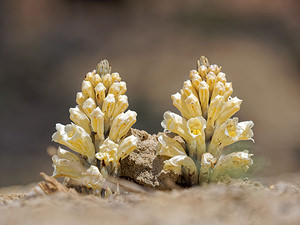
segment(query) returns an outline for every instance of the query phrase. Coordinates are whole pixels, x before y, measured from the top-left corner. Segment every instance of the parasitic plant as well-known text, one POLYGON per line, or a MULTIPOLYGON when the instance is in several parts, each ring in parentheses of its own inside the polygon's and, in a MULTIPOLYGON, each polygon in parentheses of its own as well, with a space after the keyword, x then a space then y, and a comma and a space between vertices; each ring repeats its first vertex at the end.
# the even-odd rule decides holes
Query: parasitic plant
POLYGON ((157 154, 171 158, 164 161, 164 171, 172 171, 182 177, 184 182, 191 185, 206 182, 216 181, 231 177, 236 177, 247 171, 253 162, 248 150, 227 154, 224 150, 225 147, 242 140, 252 140, 253 134, 251 129, 254 125, 253 121, 239 122, 237 117, 231 118, 239 109, 242 101, 236 97, 230 97, 233 91, 232 87, 232 83, 227 82, 225 73, 221 72, 221 68, 217 65, 210 65, 207 59, 202 56, 197 64, 197 70, 190 71, 190 79, 184 82, 183 87, 180 92, 172 95, 173 105, 180 111, 181 116, 172 112, 168 111, 164 113, 164 119, 162 123, 165 133, 159 134, 158 139, 159 143, 157 149, 157 154), (168 135, 168 131, 174 133, 180 136, 185 142, 180 144, 180 143, 168 135))
POLYGON ((134 135, 127 136, 131 127, 136 121, 136 112, 128 110, 128 99, 125 93, 127 89, 126 84, 121 78, 118 73, 111 73, 111 67, 107 60, 103 60, 97 66, 95 70, 86 74, 85 78, 82 83, 82 92, 78 92, 76 98, 76 107, 69 110, 71 119, 73 123, 66 125, 56 124, 56 132, 52 135, 52 140, 67 147, 72 150, 72 152, 59 147, 57 155, 52 156, 54 170, 53 177, 66 177, 70 179, 74 182, 96 190, 100 190, 107 176, 118 176, 120 164, 120 160, 128 156, 137 146, 138 139, 134 135))

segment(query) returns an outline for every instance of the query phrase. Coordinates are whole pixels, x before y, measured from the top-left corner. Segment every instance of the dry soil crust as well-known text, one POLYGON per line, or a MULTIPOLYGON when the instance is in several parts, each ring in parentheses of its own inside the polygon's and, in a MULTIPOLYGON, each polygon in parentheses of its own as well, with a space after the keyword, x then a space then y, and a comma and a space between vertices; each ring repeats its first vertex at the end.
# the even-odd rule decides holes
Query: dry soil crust
POLYGON ((149 135, 146 131, 135 129, 131 129, 131 133, 139 139, 138 145, 136 150, 134 151, 127 157, 121 161, 120 174, 121 177, 129 179, 135 182, 144 186, 162 190, 170 189, 174 188, 179 177, 172 172, 168 172, 162 171, 164 163, 163 164, 164 160, 169 159, 166 157, 156 155, 156 149, 158 142, 157 135, 149 135))
POLYGON ((23 194, 6 194, 0 195, 0 224, 14 225, 19 224, 62 224, 66 225, 93 224, 170 224, 174 225, 181 224, 229 224, 233 225, 238 224, 270 224, 274 225, 291 224, 299 224, 300 218, 300 187, 299 183, 277 182, 270 186, 266 187, 258 183, 238 181, 228 184, 211 184, 204 186, 163 192, 161 191, 147 192, 142 194, 132 193, 124 194, 105 199, 91 195, 80 195, 76 193, 57 192, 53 194, 45 196, 37 196, 28 198, 23 194))

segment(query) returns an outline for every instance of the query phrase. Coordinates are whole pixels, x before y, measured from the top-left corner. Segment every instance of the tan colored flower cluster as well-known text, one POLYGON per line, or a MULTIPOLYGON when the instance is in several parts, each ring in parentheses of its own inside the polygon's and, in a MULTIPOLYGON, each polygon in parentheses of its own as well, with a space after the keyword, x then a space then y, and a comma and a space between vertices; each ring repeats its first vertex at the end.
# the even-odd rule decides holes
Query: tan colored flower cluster
POLYGON ((173 105, 180 111, 181 115, 168 111, 164 113, 164 118, 162 125, 166 132, 172 132, 177 134, 183 138, 185 142, 185 147, 167 135, 163 133, 159 135, 159 145, 156 154, 171 157, 164 162, 164 170, 170 170, 182 176, 189 184, 197 184, 203 182, 217 181, 225 177, 235 175, 243 171, 247 171, 252 164, 251 154, 246 150, 227 154, 223 151, 224 147, 228 146, 240 140, 252 140, 253 134, 252 129, 253 125, 253 121, 239 122, 237 117, 231 118, 239 109, 242 101, 236 97, 230 97, 233 91, 231 82, 227 82, 225 73, 221 72, 221 66, 209 64, 207 58, 203 57, 198 61, 197 70, 190 71, 190 79, 184 82, 183 87, 180 92, 172 95, 173 105))
POLYGON ((127 137, 127 134, 131 127, 136 121, 136 112, 128 110, 128 99, 125 93, 127 89, 126 84, 121 78, 118 73, 111 73, 111 67, 107 60, 103 60, 97 65, 96 69, 88 73, 82 83, 82 92, 78 92, 76 98, 77 106, 69 110, 71 119, 73 123, 66 125, 56 124, 56 133, 53 134, 52 140, 69 148, 74 152, 58 148, 58 154, 52 157, 54 169, 53 177, 67 177, 74 181, 94 189, 101 189, 106 176, 118 176, 119 165, 120 160, 126 157, 136 148, 138 139, 132 135, 127 137))

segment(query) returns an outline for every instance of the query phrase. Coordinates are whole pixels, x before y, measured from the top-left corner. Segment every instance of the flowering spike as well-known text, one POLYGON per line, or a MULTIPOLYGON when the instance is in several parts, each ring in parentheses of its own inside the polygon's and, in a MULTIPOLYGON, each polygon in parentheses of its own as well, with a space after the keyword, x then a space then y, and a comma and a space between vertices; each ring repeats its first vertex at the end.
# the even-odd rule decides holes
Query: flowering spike
POLYGON ((61 124, 56 125, 56 131, 52 137, 53 141, 66 146, 73 150, 76 154, 66 150, 59 148, 57 154, 52 157, 54 170, 53 176, 57 176, 68 177, 74 182, 89 188, 95 189, 95 193, 99 193, 102 188, 107 176, 118 176, 118 172, 120 165, 120 161, 128 156, 137 146, 138 139, 132 135, 127 138, 127 133, 136 120, 136 113, 129 110, 125 112, 128 107, 128 99, 125 93, 127 89, 126 84, 121 78, 118 73, 111 73, 111 67, 107 60, 103 60, 97 65, 96 69, 86 75, 81 87, 82 91, 77 93, 76 98, 77 106, 69 110, 70 114, 70 118, 75 124, 72 123, 65 126, 61 124))
POLYGON ((208 59, 202 56, 197 63, 197 70, 191 70, 190 75, 190 80, 184 82, 184 86, 180 93, 172 95, 173 104, 180 112, 182 116, 176 114, 169 111, 164 113, 164 119, 161 124, 165 131, 176 133, 184 139, 186 144, 184 148, 174 140, 160 134, 158 139, 160 143, 156 154, 163 155, 170 157, 165 163, 164 170, 171 170, 175 173, 180 174, 184 180, 190 180, 202 182, 218 181, 227 174, 231 176, 231 169, 235 171, 243 170, 247 170, 252 163, 251 156, 247 151, 226 155, 224 154, 223 149, 227 146, 241 140, 252 140, 253 132, 252 133, 253 121, 239 122, 237 118, 230 119, 240 108, 242 100, 230 97, 232 93, 232 83, 227 82, 225 73, 221 72, 221 66, 214 64, 209 64, 208 59), (197 179, 192 178, 192 174, 185 173, 184 171, 191 171, 191 168, 197 168, 197 179))

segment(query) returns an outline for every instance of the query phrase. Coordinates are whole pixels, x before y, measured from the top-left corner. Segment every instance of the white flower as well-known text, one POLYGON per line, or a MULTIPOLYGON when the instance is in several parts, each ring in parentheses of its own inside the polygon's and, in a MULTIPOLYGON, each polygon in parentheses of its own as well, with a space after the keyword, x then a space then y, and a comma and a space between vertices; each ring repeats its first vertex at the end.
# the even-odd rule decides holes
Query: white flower
POLYGON ((157 146, 157 150, 156 150, 158 155, 172 157, 180 155, 187 155, 184 149, 180 143, 162 133, 158 135, 158 140, 159 144, 157 146))
POLYGON ((82 83, 82 91, 83 95, 88 96, 86 97, 91 97, 93 100, 95 97, 94 88, 90 81, 84 80, 82 83))
POLYGON ((193 158, 200 160, 202 155, 206 150, 205 136, 205 132, 204 131, 206 127, 206 122, 204 118, 202 117, 196 117, 188 120, 186 125, 187 125, 189 135, 192 137, 187 140, 187 146, 189 151, 189 155, 193 158))
POLYGON ((100 141, 103 141, 104 139, 104 116, 105 116, 103 112, 101 111, 99 107, 98 107, 94 109, 90 116, 91 118, 91 122, 90 120, 91 126, 93 130, 96 134, 100 141))
POLYGON ((164 170, 168 171, 168 170, 172 171, 176 174, 181 175, 188 177, 190 183, 193 184, 197 183, 198 179, 198 175, 197 168, 193 160, 188 156, 187 155, 183 147, 175 140, 169 137, 164 134, 159 134, 158 141, 159 141, 159 145, 157 147, 157 154, 159 155, 171 157, 169 160, 165 160, 164 163, 164 170))
POLYGON ((213 134, 215 127, 215 122, 219 115, 222 110, 224 103, 224 97, 219 95, 218 95, 211 101, 208 112, 207 121, 206 136, 208 140, 213 134))
POLYGON ((169 171, 173 171, 175 174, 182 175, 190 180, 189 183, 192 184, 196 184, 198 181, 198 175, 197 168, 194 162, 190 157, 182 155, 177 155, 179 156, 175 156, 168 160, 165 160, 164 163, 164 170, 169 171))
POLYGON ((128 97, 125 95, 119 95, 116 100, 117 100, 114 110, 113 115, 112 113, 112 118, 114 118, 118 115, 124 112, 125 112, 125 111, 128 107, 129 106, 128 101, 128 97))
POLYGON ((200 172, 199 175, 200 175, 199 178, 200 182, 209 182, 210 177, 213 169, 216 162, 217 161, 215 157, 209 153, 205 153, 202 155, 201 162, 200 172))
POLYGON ((112 80, 112 82, 117 82, 121 81, 121 77, 120 77, 119 73, 115 73, 117 72, 111 74, 112 80))
POLYGON ((203 82, 200 82, 199 89, 199 97, 201 105, 203 117, 207 117, 208 106, 209 102, 209 86, 205 81, 201 81, 203 82))
POLYGON ((115 96, 112 94, 108 94, 105 98, 103 102, 102 109, 103 113, 105 114, 107 118, 111 118, 112 114, 114 110, 116 99, 115 101, 115 96))
POLYGON ((221 112, 220 112, 219 116, 216 121, 216 126, 220 126, 222 124, 228 119, 232 116, 238 111, 239 111, 242 101, 236 97, 235 97, 231 99, 227 101, 226 101, 223 107, 221 112))
POLYGON ((252 154, 251 154, 246 150, 245 150, 241 152, 234 152, 227 155, 221 157, 218 161, 212 172, 211 181, 214 181, 219 179, 223 176, 229 175, 234 176, 239 176, 241 172, 246 172, 253 163, 253 161, 251 158, 252 154))
POLYGON ((90 121, 89 119, 86 115, 79 107, 79 106, 74 107, 76 108, 70 108, 69 111, 70 115, 70 119, 77 125, 81 127, 89 134, 91 133, 89 123, 90 125, 90 121))
POLYGON ((121 82, 117 82, 113 83, 112 84, 109 89, 108 94, 113 94, 114 96, 123 95, 124 95, 127 89, 126 87, 126 83, 122 81, 121 82))
POLYGON ((232 85, 231 81, 230 83, 226 82, 225 84, 225 88, 224 97, 225 101, 228 101, 228 99, 231 95, 233 91, 232 85))
POLYGON ((209 91, 211 96, 213 90, 215 86, 216 80, 217 79, 215 74, 213 72, 209 72, 207 76, 206 77, 206 82, 209 86, 209 91))
POLYGON ((200 116, 202 116, 202 112, 199 100, 195 95, 191 93, 186 99, 185 101, 188 111, 189 109, 190 116, 189 118, 200 116))
POLYGON ((253 127, 254 123, 251 121, 247 121, 239 123, 238 122, 238 118, 236 117, 232 119, 229 119, 224 123, 221 126, 217 127, 212 138, 208 151, 209 152, 213 155, 217 157, 221 155, 222 154, 222 150, 224 147, 241 140, 252 140, 253 133, 251 129, 253 127))
POLYGON ((90 188, 95 189, 101 189, 103 186, 103 184, 105 181, 104 177, 102 175, 99 170, 96 166, 91 165, 88 169, 83 172, 82 171, 80 182, 81 180, 82 184, 90 188))
POLYGON ((104 85, 106 88, 106 89, 110 89, 109 88, 112 84, 113 83, 111 74, 107 74, 102 77, 102 81, 104 85))
POLYGON ((99 148, 99 152, 97 153, 96 154, 96 158, 103 161, 107 166, 111 161, 114 165, 118 165, 120 160, 123 159, 128 156, 131 152, 135 150, 137 146, 138 138, 132 135, 127 137, 118 144, 108 138, 107 138, 99 148))
POLYGON ((163 128, 177 134, 187 140, 190 138, 188 134, 187 126, 186 125, 186 119, 185 119, 177 114, 176 114, 172 112, 168 111, 164 113, 164 119, 161 124, 163 128))
POLYGON ((202 80, 201 76, 199 76, 198 72, 195 70, 191 70, 190 73, 190 79, 197 92, 199 91, 199 87, 200 83, 202 80))
POLYGON ((95 157, 100 160, 105 161, 103 162, 107 165, 111 162, 117 163, 118 161, 117 154, 119 146, 118 144, 117 144, 113 141, 108 138, 107 138, 99 148, 99 152, 97 153, 96 153, 95 157))
POLYGON ((106 90, 105 85, 104 87, 103 83, 98 83, 96 87, 94 88, 95 92, 95 95, 96 101, 99 107, 102 107, 103 102, 105 98, 105 94, 106 90))
POLYGON ((192 94, 195 96, 197 96, 197 92, 195 88, 192 84, 190 80, 188 80, 184 82, 183 87, 182 89, 184 94, 187 96, 188 96, 192 94))
POLYGON ((117 142, 119 142, 121 138, 122 138, 127 134, 129 130, 136 121, 136 116, 137 116, 136 112, 129 110, 125 113, 122 113, 115 117, 112 123, 109 135, 110 140, 117 142))
POLYGON ((91 97, 89 98, 83 103, 82 108, 86 115, 90 118, 92 117, 90 116, 93 111, 97 106, 95 101, 91 97))
POLYGON ((80 178, 83 171, 85 171, 85 167, 82 164, 79 158, 79 157, 74 154, 59 147, 58 150, 58 154, 53 156, 52 158, 53 164, 54 169, 53 176, 58 177, 64 176, 65 177, 69 177, 74 179, 78 179, 80 178))
POLYGON ((83 95, 83 93, 82 92, 78 92, 76 96, 76 103, 81 107, 82 107, 84 103, 87 99, 88 97, 83 95))
POLYGON ((212 102, 217 95, 223 96, 224 92, 225 92, 225 88, 224 84, 220 81, 218 82, 217 82, 212 92, 211 99, 212 102))
POLYGON ((123 159, 129 155, 131 153, 137 148, 138 140, 138 138, 133 135, 131 135, 123 139, 119 144, 119 148, 117 152, 117 158, 118 160, 123 159))
POLYGON ((181 89, 181 94, 177 92, 177 93, 171 96, 171 97, 173 101, 173 105, 182 113, 180 114, 186 118, 189 118, 190 117, 190 113, 185 102, 186 98, 187 98, 185 94, 184 95, 182 90, 181 89))
POLYGON ((52 139, 56 142, 66 146, 75 151, 85 156, 87 156, 89 161, 91 162, 94 158, 95 153, 95 149, 91 138, 89 134, 82 128, 72 123, 65 126, 61 124, 57 123, 59 124, 56 124, 56 128, 57 132, 53 134, 52 139))

